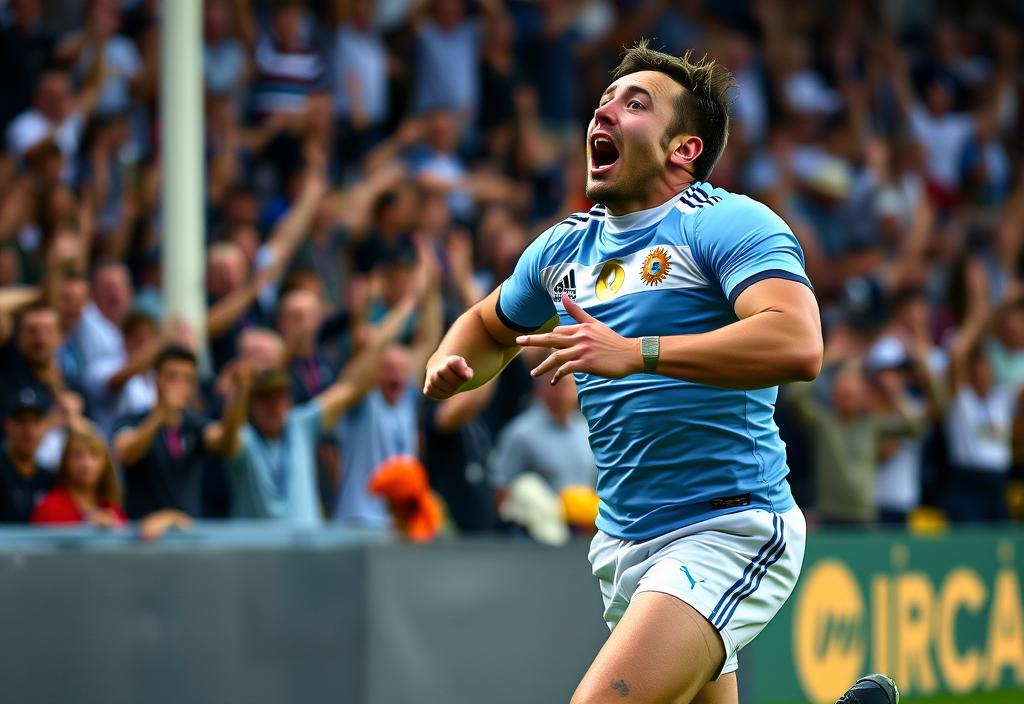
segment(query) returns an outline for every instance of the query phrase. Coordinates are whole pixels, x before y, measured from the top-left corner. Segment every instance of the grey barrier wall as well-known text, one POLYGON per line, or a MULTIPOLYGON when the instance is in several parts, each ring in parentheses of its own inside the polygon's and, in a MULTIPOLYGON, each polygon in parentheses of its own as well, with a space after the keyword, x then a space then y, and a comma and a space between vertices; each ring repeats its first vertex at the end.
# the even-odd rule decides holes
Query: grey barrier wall
POLYGON ((86 542, 11 541, 0 532, 0 701, 30 704, 146 704, 195 702, 400 704, 509 704, 565 702, 607 635, 596 584, 590 575, 583 542, 555 550, 524 542, 489 540, 414 546, 378 541, 362 542, 319 540, 257 546, 245 539, 220 545, 197 537, 147 547, 124 539, 96 546, 86 542))

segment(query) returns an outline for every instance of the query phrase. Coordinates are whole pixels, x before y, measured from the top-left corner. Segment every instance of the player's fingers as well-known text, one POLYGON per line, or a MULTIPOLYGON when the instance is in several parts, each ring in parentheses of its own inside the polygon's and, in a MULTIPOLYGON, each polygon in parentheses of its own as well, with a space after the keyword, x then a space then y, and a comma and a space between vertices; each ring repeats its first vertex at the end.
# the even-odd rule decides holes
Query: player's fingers
POLYGON ((567 296, 562 296, 562 302, 567 313, 580 323, 593 322, 597 322, 596 319, 584 311, 577 303, 567 296))
POLYGON ((576 359, 561 365, 555 372, 550 382, 552 385, 557 384, 562 377, 575 372, 583 370, 583 361, 576 359))
POLYGON ((536 377, 540 376, 568 361, 576 358, 579 353, 574 348, 569 348, 553 353, 546 358, 536 367, 531 372, 531 376, 536 377))
POLYGON ((437 386, 443 390, 454 392, 467 379, 448 367, 441 367, 432 377, 432 382, 437 386))
POLYGON ((461 384, 461 382, 457 382, 447 381, 438 377, 438 375, 433 375, 426 383, 424 387, 424 394, 430 398, 441 400, 449 397, 453 395, 461 384))
POLYGON ((573 344, 573 340, 568 336, 563 334, 551 332, 551 333, 531 335, 524 335, 516 338, 516 343, 525 347, 543 347, 560 349, 568 347, 573 344))
POLYGON ((473 371, 466 360, 460 356, 452 356, 447 359, 446 364, 446 368, 464 381, 473 377, 473 371))
POLYGON ((444 368, 440 368, 428 374, 424 387, 424 394, 434 399, 439 395, 446 397, 454 394, 464 381, 453 374, 444 368))
POLYGON ((423 394, 427 397, 434 400, 444 400, 451 397, 453 394, 449 392, 442 391, 434 385, 427 381, 423 389, 423 394))
POLYGON ((581 328, 581 325, 575 324, 577 325, 561 325, 556 327, 551 330, 551 333, 565 335, 571 335, 576 332, 581 328))

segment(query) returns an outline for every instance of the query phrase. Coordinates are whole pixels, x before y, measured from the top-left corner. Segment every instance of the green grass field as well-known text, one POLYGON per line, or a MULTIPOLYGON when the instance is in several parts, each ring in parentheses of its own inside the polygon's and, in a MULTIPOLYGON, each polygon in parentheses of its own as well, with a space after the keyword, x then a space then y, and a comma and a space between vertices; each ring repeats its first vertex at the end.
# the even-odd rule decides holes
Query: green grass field
MULTIPOLYGON (((1024 690, 996 692, 960 695, 941 695, 925 697, 901 697, 900 704, 1024 704, 1024 690)), ((807 704, 804 702, 794 702, 785 702, 785 704, 807 704)))
POLYGON ((949 704, 970 702, 972 704, 1024 704, 1024 691, 1013 691, 984 693, 965 695, 944 695, 921 698, 911 698, 901 699, 901 704, 949 704))

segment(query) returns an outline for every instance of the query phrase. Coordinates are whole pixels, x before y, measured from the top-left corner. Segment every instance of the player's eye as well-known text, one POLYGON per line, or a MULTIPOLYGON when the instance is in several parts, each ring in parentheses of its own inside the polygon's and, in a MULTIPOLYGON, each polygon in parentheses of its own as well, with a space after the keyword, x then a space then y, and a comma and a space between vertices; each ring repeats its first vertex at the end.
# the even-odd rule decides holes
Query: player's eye
POLYGON ((632 99, 627 103, 627 107, 634 109, 642 109, 645 107, 642 102, 636 99, 632 99))

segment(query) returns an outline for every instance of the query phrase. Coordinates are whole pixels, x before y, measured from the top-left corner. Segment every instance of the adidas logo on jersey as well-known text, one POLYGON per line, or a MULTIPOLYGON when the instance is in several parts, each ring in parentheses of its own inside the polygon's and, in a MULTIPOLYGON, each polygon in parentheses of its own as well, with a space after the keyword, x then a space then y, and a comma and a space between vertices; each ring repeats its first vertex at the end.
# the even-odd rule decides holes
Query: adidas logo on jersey
POLYGON ((563 296, 566 296, 575 302, 577 295, 575 269, 570 269, 568 273, 554 286, 553 295, 553 299, 556 303, 561 301, 563 296))

